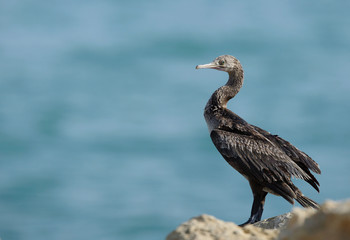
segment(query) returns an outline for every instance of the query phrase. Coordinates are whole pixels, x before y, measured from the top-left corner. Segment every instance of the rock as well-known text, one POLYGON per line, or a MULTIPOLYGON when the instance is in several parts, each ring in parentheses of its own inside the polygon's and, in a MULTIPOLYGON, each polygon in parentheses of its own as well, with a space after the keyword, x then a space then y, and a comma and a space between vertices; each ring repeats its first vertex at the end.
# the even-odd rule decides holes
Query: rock
POLYGON ((298 208, 293 211, 293 215, 286 227, 286 229, 282 230, 278 238, 280 240, 326 240, 330 239, 335 240, 341 240, 350 239, 350 202, 349 200, 345 202, 326 201, 318 211, 311 209, 302 209, 298 208))
POLYGON ((270 218, 260 221, 252 225, 254 226, 266 229, 280 229, 284 228, 287 224, 289 220, 292 216, 292 213, 285 213, 285 214, 270 218))
POLYGON ((237 239, 242 240, 265 240, 269 239, 288 240, 343 240, 350 239, 350 200, 343 202, 339 202, 327 201, 321 206, 319 210, 295 208, 292 212, 272 218, 267 219, 252 225, 248 225, 242 228, 231 222, 225 222, 208 215, 203 215, 193 218, 182 224, 175 230, 167 236, 166 240, 233 240, 237 239))
POLYGON ((206 215, 199 215, 201 216, 195 217, 184 223, 179 226, 176 230, 172 232, 167 236, 166 240, 237 240, 269 240, 275 239, 279 231, 270 229, 267 230, 262 228, 256 227, 252 225, 248 225, 242 228, 231 222, 225 222, 216 218, 212 216, 206 215))

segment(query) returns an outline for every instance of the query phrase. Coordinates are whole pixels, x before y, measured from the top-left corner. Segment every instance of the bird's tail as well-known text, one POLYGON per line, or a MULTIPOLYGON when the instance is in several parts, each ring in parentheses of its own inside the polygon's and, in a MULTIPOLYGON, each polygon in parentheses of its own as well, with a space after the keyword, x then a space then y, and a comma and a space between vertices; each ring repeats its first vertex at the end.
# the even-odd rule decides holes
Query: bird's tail
POLYGON ((303 207, 308 208, 306 207, 311 207, 315 209, 319 209, 319 204, 314 201, 311 199, 301 194, 299 195, 298 195, 296 199, 303 207))

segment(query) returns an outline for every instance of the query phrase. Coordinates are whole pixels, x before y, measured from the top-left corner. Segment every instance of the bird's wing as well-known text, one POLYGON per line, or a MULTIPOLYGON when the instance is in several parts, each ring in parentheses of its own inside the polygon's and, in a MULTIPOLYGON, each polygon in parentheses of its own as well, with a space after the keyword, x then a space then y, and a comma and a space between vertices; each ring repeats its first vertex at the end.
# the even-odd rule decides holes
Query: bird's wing
POLYGON ((320 184, 310 171, 310 170, 318 174, 322 174, 318 164, 310 157, 305 153, 301 151, 290 143, 277 135, 273 135, 266 131, 258 127, 251 125, 254 129, 263 135, 276 145, 282 149, 301 169, 308 174, 310 178, 310 179, 306 181, 312 186, 319 192, 319 188, 318 187, 320 184))
POLYGON ((267 181, 270 183, 280 181, 290 181, 290 176, 307 180, 311 177, 301 169, 295 162, 290 159, 287 154, 269 140, 258 134, 257 135, 253 132, 249 135, 245 133, 241 133, 236 129, 233 131, 228 130, 214 129, 210 135, 212 140, 217 149, 228 162, 237 168, 242 170, 250 175, 258 182, 267 181))
POLYGON ((257 130, 260 133, 266 137, 271 141, 272 141, 276 144, 295 162, 299 165, 303 164, 306 167, 316 173, 320 175, 321 171, 318 164, 310 157, 305 153, 301 151, 290 143, 277 135, 273 135, 266 131, 256 126, 251 125, 255 128, 253 129, 257 130))

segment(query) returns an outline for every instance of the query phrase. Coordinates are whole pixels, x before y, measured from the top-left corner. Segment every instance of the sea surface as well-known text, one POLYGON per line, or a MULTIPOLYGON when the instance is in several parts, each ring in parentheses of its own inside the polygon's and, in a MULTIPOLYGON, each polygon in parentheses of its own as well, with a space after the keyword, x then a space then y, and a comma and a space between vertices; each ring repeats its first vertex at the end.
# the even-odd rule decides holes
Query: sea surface
MULTIPOLYGON (((249 218, 252 198, 248 182, 224 161, 211 142, 203 116, 203 109, 212 92, 225 83, 228 74, 212 70, 195 70, 196 65, 210 62, 220 54, 236 55, 245 69, 245 86, 228 107, 247 121, 286 139, 308 154, 320 164, 322 175, 318 176, 321 186, 320 194, 299 180, 294 181, 307 196, 321 203, 328 199, 338 200, 350 198, 350 27, 350 1, 228 1, 206 1, 192 0, 163 1, 117 0, 86 1, 2 0, 0 4, 0 237, 4 240, 83 240, 87 239, 110 240, 120 239, 135 240, 162 239, 180 223, 203 213, 210 214, 227 221, 241 223, 249 218)), ((268 195, 263 217, 270 217, 290 211, 293 207, 282 198, 268 195)))

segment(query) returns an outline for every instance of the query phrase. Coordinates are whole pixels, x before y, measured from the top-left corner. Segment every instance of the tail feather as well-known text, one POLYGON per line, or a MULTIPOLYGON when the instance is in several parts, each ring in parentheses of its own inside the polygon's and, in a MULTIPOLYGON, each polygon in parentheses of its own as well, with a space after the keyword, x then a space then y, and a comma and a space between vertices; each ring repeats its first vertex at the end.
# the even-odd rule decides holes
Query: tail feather
POLYGON ((319 209, 319 204, 314 201, 311 199, 301 194, 302 195, 298 195, 296 199, 303 207, 308 208, 306 207, 311 207, 315 209, 319 209))

